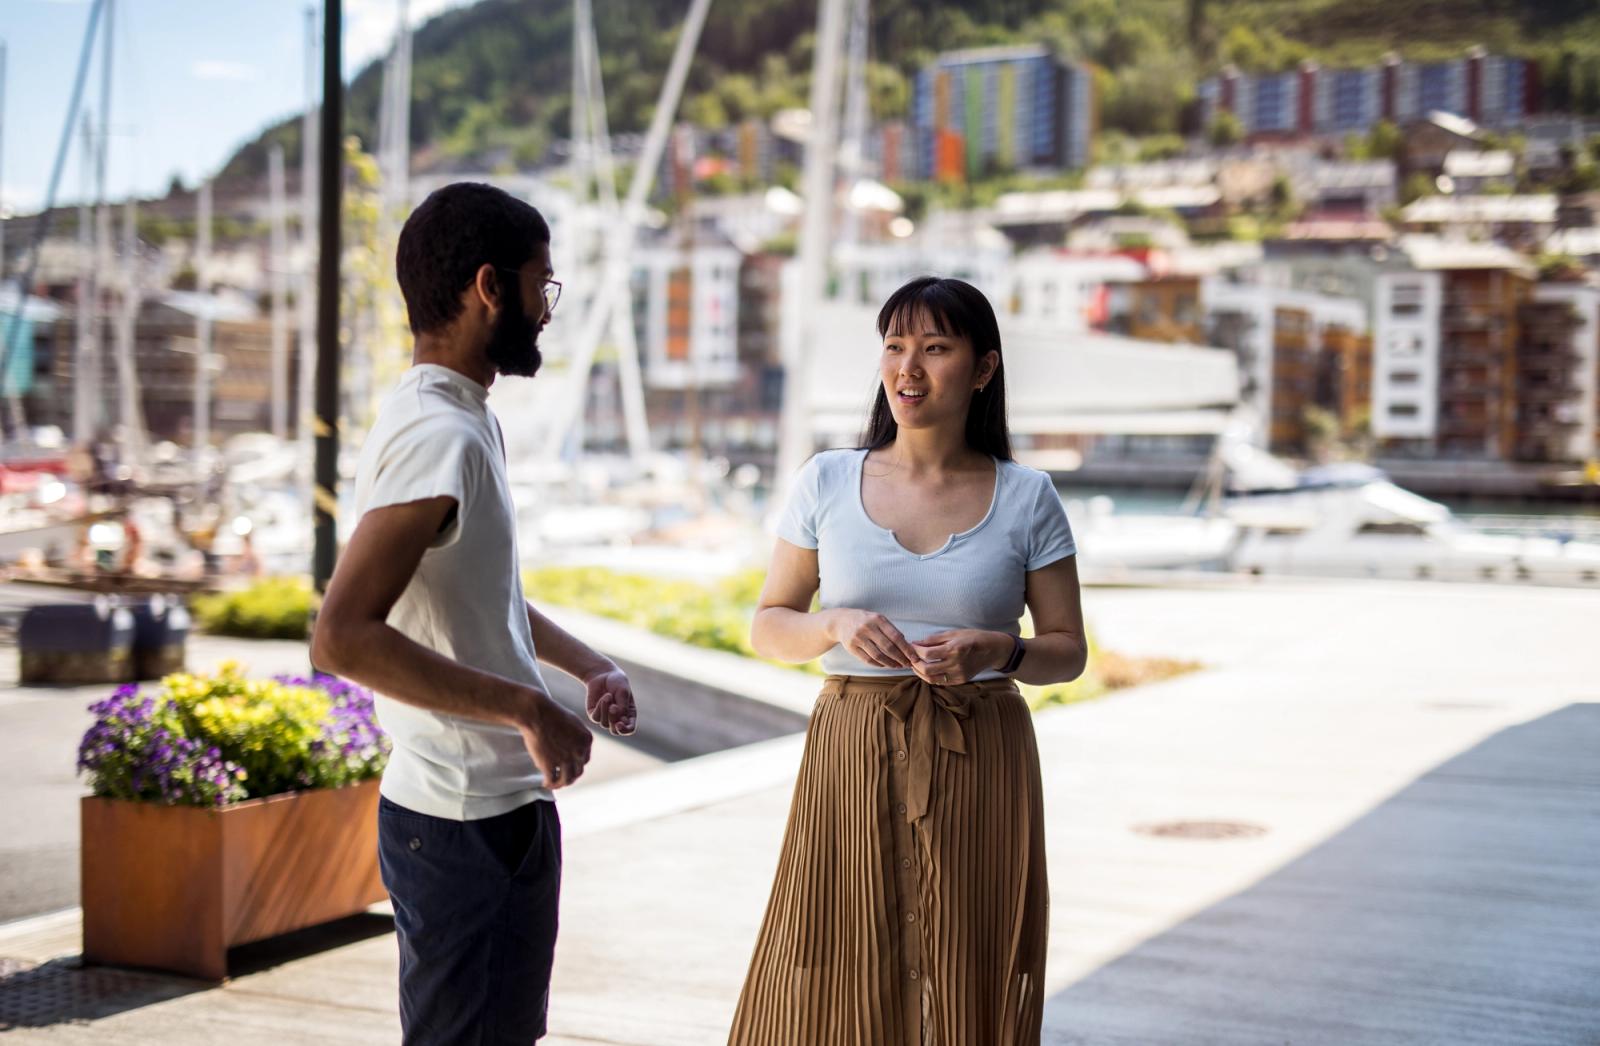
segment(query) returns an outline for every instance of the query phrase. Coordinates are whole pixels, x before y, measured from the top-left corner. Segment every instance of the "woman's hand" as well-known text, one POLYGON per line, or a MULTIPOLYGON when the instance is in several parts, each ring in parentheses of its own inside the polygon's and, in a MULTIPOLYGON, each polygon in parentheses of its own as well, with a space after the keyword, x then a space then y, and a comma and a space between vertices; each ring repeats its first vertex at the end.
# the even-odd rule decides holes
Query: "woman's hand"
POLYGON ((956 685, 968 682, 982 672, 1000 668, 1008 660, 1012 650, 1012 637, 1005 633, 972 629, 942 631, 931 635, 912 645, 918 658, 910 665, 920 678, 934 685, 956 685))
POLYGON ((836 643, 843 645, 851 654, 867 664, 885 668, 916 668, 918 661, 917 653, 899 630, 883 614, 853 609, 836 609, 829 612, 827 635, 836 643))

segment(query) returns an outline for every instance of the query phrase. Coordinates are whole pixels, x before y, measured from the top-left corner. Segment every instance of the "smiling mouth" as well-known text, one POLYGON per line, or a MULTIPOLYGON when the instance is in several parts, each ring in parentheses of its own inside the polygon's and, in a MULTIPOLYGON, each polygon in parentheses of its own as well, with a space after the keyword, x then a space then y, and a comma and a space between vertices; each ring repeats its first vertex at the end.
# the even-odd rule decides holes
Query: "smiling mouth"
POLYGON ((914 404, 922 402, 927 396, 926 390, 918 390, 900 389, 896 394, 898 399, 905 404, 914 404))

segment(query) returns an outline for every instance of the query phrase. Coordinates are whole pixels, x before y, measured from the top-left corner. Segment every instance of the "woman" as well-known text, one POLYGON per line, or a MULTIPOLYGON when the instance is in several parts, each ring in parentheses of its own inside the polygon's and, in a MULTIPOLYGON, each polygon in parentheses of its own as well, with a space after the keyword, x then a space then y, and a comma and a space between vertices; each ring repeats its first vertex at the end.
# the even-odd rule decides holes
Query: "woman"
POLYGON ((927 277, 897 290, 880 311, 881 380, 863 448, 817 454, 797 476, 752 629, 752 644, 761 655, 798 663, 821 656, 829 673, 812 718, 773 890, 731 1033, 734 1046, 1014 1046, 1039 1042, 1048 911, 1039 764, 1029 711, 1013 680, 1050 684, 1078 677, 1086 660, 1073 537, 1048 476, 1012 462, 1006 423, 1001 348, 995 315, 980 291, 959 280, 927 277), (1035 637, 1019 639, 1024 604, 1032 614, 1035 637))

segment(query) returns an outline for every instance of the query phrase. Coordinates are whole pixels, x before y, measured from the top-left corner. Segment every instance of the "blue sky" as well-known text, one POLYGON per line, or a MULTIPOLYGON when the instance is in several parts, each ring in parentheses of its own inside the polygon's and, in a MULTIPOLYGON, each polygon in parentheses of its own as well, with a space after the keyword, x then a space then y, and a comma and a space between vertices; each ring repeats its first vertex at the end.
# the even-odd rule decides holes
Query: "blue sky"
MULTIPOLYGON (((108 193, 116 200, 130 193, 161 194, 175 172, 190 184, 218 169, 232 151, 273 120, 301 111, 304 97, 305 0, 117 0, 115 7, 108 193)), ((88 0, 0 0, 0 36, 7 48, 3 154, 0 158, 0 205, 20 214, 37 209, 43 202, 69 101, 83 36, 92 5, 88 0)), ((387 48, 398 20, 399 0, 344 0, 345 72, 347 79, 387 48)), ((57 200, 70 203, 80 196, 79 138, 75 133, 57 200)), ((409 20, 415 25, 446 8, 461 6, 468 0, 409 0, 409 20)), ((97 44, 83 105, 98 110, 101 54, 97 44)))

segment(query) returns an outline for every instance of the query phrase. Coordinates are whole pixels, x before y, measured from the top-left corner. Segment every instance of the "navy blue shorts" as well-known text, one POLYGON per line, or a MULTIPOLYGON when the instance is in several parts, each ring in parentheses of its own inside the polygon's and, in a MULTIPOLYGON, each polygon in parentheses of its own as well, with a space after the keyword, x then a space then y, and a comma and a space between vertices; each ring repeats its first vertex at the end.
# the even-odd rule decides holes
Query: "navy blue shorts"
POLYGON ((404 1046, 526 1046, 545 1034, 548 995, 557 929, 562 854, 559 818, 553 802, 537 800, 500 816, 463 822, 419 814, 381 797, 379 804, 379 846, 382 877, 393 903, 400 955, 400 1011, 404 1046))

